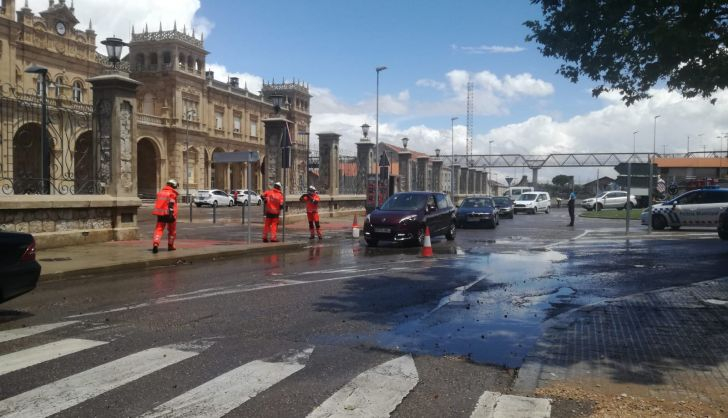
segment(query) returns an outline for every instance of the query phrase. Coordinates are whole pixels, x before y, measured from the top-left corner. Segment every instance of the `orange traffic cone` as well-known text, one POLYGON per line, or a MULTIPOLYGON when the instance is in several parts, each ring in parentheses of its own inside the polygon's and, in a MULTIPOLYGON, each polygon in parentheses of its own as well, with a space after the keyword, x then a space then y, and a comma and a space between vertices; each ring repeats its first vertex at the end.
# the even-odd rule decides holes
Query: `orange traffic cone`
POLYGON ((432 257, 433 253, 431 243, 429 227, 426 227, 425 232, 424 242, 422 247, 421 254, 422 257, 432 257))
POLYGON ((352 227, 352 234, 353 238, 359 238, 359 233, 360 233, 359 229, 358 222, 357 214, 355 214, 352 227))

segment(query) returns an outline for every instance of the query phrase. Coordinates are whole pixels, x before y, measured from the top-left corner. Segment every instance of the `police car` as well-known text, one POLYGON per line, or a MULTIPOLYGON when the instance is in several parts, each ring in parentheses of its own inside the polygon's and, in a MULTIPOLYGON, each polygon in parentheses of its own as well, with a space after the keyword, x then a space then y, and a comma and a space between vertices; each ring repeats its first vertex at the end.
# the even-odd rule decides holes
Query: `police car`
MULTIPOLYGON (((656 230, 662 230, 668 227, 678 229, 683 226, 714 227, 718 225, 719 214, 723 208, 728 207, 728 190, 715 187, 693 190, 685 193, 673 199, 652 206, 652 227, 656 230)), ((648 224, 648 208, 641 213, 641 222, 644 226, 648 224)))

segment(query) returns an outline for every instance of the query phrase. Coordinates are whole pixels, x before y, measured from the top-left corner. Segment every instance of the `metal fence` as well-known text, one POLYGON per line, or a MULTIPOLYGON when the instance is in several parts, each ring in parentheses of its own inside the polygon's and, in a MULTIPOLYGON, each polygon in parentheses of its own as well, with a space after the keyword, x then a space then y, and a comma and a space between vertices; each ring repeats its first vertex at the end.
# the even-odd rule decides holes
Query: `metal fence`
POLYGON ((358 172, 358 160, 356 156, 339 156, 338 164, 339 163, 338 171, 339 169, 339 194, 355 194, 363 192, 364 187, 357 174, 358 172))
POLYGON ((103 193, 103 186, 99 171, 100 162, 96 156, 101 155, 101 145, 92 133, 92 107, 69 99, 58 94, 45 99, 35 91, 24 92, 17 86, 2 84, 0 88, 0 195, 25 194, 92 194, 103 193), (43 142, 43 113, 44 109, 46 113, 46 134, 43 142))

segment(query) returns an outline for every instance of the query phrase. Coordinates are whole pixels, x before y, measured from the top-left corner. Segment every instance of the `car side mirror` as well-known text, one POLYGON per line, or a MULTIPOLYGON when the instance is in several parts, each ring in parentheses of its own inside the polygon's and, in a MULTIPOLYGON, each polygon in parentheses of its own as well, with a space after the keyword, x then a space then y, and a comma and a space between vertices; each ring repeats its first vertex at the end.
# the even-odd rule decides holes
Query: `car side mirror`
POLYGON ((675 209, 677 205, 677 204, 676 200, 672 205, 673 209, 675 209))

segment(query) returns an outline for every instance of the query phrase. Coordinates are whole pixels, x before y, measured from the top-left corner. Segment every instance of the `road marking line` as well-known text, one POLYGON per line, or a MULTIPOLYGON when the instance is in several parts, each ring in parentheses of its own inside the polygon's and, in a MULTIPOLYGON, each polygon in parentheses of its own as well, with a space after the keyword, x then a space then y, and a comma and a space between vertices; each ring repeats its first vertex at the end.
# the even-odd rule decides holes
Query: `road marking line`
POLYGON ((496 392, 485 391, 479 399, 470 417, 473 418, 494 418, 517 417, 542 418, 549 418, 551 413, 551 400, 542 398, 533 398, 510 395, 506 395, 496 392))
POLYGON ((0 401, 0 416, 6 417, 46 417, 67 409, 116 388, 171 365, 196 355, 198 353, 181 351, 168 348, 160 347, 145 350, 99 366, 66 378, 44 385, 10 398, 0 401))
POLYGON ((0 332, 0 343, 33 335, 49 331, 58 328, 70 325, 80 321, 66 321, 64 322, 54 323, 9 330, 0 332))
MULTIPOLYGON (((196 292, 192 295, 181 297, 167 297, 161 298, 148 302, 106 310, 68 316, 67 318, 78 318, 133 310, 153 306, 187 301, 205 298, 258 291, 277 288, 303 285, 316 284, 334 281, 339 281, 362 277, 371 276, 371 272, 361 274, 321 279, 320 280, 298 281, 278 280, 272 283, 262 283, 254 285, 236 286, 223 290, 215 290, 208 293, 204 293, 204 289, 196 292)), ((427 268, 422 268, 418 268, 406 269, 410 274, 427 268)))
POLYGON ((413 358, 409 354, 387 362, 361 373, 320 405, 309 414, 309 418, 340 416, 375 417, 388 417, 416 385, 419 379, 417 370, 413 358))
POLYGON ((255 360, 221 375, 157 407, 141 416, 145 418, 158 417, 222 417, 231 411, 282 380, 302 369, 313 351, 313 347, 277 362, 255 360))
POLYGON ((0 375, 2 375, 28 367, 65 356, 80 351, 95 347, 100 345, 107 344, 107 342, 81 339, 65 339, 62 340, 5 355, 0 356, 0 375))

